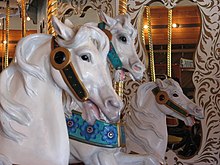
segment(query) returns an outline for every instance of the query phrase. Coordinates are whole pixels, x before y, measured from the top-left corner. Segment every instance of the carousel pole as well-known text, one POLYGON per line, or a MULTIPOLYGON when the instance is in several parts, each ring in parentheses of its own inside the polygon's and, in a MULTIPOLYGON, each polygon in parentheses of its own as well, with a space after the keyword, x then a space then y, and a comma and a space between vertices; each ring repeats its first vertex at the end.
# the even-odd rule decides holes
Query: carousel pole
POLYGON ((154 58, 153 43, 152 37, 151 26, 151 21, 150 8, 151 7, 147 6, 146 6, 145 10, 146 8, 147 22, 148 38, 149 47, 150 59, 150 71, 151 81, 155 81, 156 79, 155 71, 154 58))
POLYGON ((22 37, 25 37, 26 35, 26 0, 21 0, 21 10, 22 24, 22 37))
POLYGON ((55 31, 52 25, 52 21, 51 18, 52 20, 52 15, 55 15, 56 17, 57 13, 58 0, 48 0, 47 3, 47 32, 48 34, 52 34, 53 36, 57 35, 55 33, 55 31))
POLYGON ((5 33, 5 18, 3 18, 2 21, 2 71, 4 68, 4 50, 5 46, 4 45, 5 35, 4 31, 5 33))
POLYGON ((168 9, 168 40, 167 55, 167 76, 171 78, 172 74, 171 76, 171 73, 172 66, 171 57, 172 59, 171 54, 172 38, 172 9, 168 9))
POLYGON ((119 14, 121 15, 122 14, 126 14, 127 12, 127 0, 119 0, 119 14))
POLYGON ((9 30, 10 16, 10 11, 9 0, 7 0, 6 3, 6 40, 5 49, 4 64, 4 69, 8 66, 9 52, 9 30))
MULTIPOLYGON (((114 88, 117 94, 123 99, 123 90, 124 86, 125 74, 123 70, 121 69, 123 68, 118 68, 115 73, 115 77, 114 88)), ((119 14, 121 15, 126 14, 127 10, 127 0, 120 0, 119 3, 119 14)))

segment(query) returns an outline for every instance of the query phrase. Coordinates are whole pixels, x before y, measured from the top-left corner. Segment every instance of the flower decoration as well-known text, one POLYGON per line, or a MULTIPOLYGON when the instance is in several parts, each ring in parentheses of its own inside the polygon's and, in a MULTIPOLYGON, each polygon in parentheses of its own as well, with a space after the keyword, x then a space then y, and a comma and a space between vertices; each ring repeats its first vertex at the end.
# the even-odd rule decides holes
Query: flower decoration
POLYGON ((102 132, 104 142, 105 140, 108 144, 112 144, 117 143, 117 129, 111 125, 112 126, 105 126, 103 131, 102 132))
POLYGON ((75 133, 78 127, 79 127, 78 120, 79 122, 79 118, 75 115, 73 114, 72 116, 68 117, 66 117, 66 121, 69 134, 74 133, 75 133))
POLYGON ((94 125, 90 125, 85 121, 84 121, 82 126, 80 127, 81 133, 80 131, 81 136, 84 136, 86 140, 95 139, 97 134, 99 133, 99 124, 95 123, 94 125))

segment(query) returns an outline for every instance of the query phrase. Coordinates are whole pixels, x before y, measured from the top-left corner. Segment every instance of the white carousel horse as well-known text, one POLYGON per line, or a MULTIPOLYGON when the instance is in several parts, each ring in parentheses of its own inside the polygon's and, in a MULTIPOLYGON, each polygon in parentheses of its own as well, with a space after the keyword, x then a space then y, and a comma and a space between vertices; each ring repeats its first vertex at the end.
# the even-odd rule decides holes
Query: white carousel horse
MULTIPOLYGON (((138 80, 142 79, 144 71, 145 71, 145 66, 140 60, 137 54, 135 46, 135 39, 137 35, 137 31, 133 26, 131 23, 131 19, 129 15, 127 14, 123 15, 119 15, 114 18, 110 17, 100 10, 98 14, 102 23, 97 24, 92 22, 86 24, 88 24, 99 27, 100 28, 105 32, 111 42, 111 52, 108 56, 115 69, 122 69, 122 68, 127 71, 128 71, 132 79, 138 80)), ((65 22, 68 26, 73 27, 74 25, 67 19, 65 22)))
MULTIPOLYGON (((109 38, 111 47, 109 53, 108 52, 108 57, 116 70, 117 70, 114 77, 115 77, 115 81, 119 81, 119 80, 124 78, 125 74, 124 75, 124 70, 128 71, 130 75, 133 79, 138 80, 142 78, 145 70, 145 66, 140 60, 136 52, 135 43, 135 38, 137 34, 136 30, 131 23, 131 19, 129 15, 128 14, 116 16, 115 18, 112 18, 106 15, 103 11, 99 11, 100 20, 102 21, 102 24, 99 24, 91 22, 84 24, 90 26, 98 27, 103 30, 108 37, 109 38)), ((67 94, 63 94, 65 95, 64 104, 66 108, 66 112, 67 114, 71 114, 71 110, 74 109, 78 109, 75 106, 74 102, 69 98, 67 94)), ((74 28, 75 26, 72 22, 67 19, 66 18, 65 23, 65 24, 71 28, 74 28)), ((89 123, 92 124, 96 121, 94 120, 99 120, 99 118, 96 114, 96 116, 91 117, 89 123)))
POLYGON ((126 148, 128 153, 132 151, 136 153, 147 154, 145 153, 152 154, 161 159, 164 159, 167 145, 167 134, 166 115, 169 115, 184 121, 187 126, 193 126, 194 122, 193 116, 198 119, 203 119, 204 117, 203 110, 193 102, 184 95, 179 83, 171 79, 167 79, 163 80, 157 79, 156 82, 150 82, 143 84, 139 87, 136 95, 132 99, 131 104, 131 108, 128 116, 126 116, 126 124, 125 128, 126 136, 126 148))
MULTIPOLYGON (((82 123, 81 125, 72 124, 81 119, 75 115, 75 117, 67 121, 71 126, 67 129, 72 129, 77 135, 77 131, 81 132, 89 144, 82 143, 75 140, 70 141, 71 158, 70 162, 74 163, 82 161, 87 165, 91 165, 95 164, 102 165, 118 165, 129 164, 133 165, 138 164, 155 165, 166 164, 164 159, 167 143, 167 136, 166 115, 172 116, 184 121, 186 125, 191 126, 194 124, 194 117, 201 119, 204 117, 202 109, 184 95, 181 88, 177 82, 172 79, 161 80, 157 79, 156 83, 154 82, 145 83, 138 88, 137 94, 132 99, 130 115, 126 117, 125 129, 126 141, 126 148, 121 150, 121 148, 104 148, 92 145, 94 139, 99 139, 100 137, 99 128, 101 124, 97 121, 93 126, 82 123), (135 152, 140 154, 127 154, 131 151, 135 152), (80 131, 75 128, 82 128, 80 131)), ((116 135, 116 130, 110 126, 105 129, 102 138, 110 142, 118 137, 112 135, 116 135)), ((98 142, 96 145, 100 145, 98 142)))
MULTIPOLYGON (((68 129, 74 134, 74 138, 71 134, 70 147, 71 154, 70 161, 71 165, 73 163, 83 162, 87 165, 107 165, 132 164, 149 164, 149 162, 160 162, 154 156, 148 155, 135 155, 128 154, 121 152, 119 147, 114 147, 118 144, 110 144, 118 140, 118 135, 116 135, 118 131, 118 127, 113 124, 105 123, 102 122, 100 117, 94 117, 89 123, 91 124, 86 123, 76 111, 72 111, 73 113, 71 117, 67 117, 67 121, 68 129), (97 138, 100 143, 100 140, 103 144, 95 143, 97 138)), ((137 55, 136 50, 134 46, 134 40, 136 36, 136 31, 133 27, 130 22, 130 17, 127 15, 119 16, 114 19, 108 16, 101 12, 102 19, 109 28, 112 34, 112 44, 113 44, 121 62, 122 67, 130 72, 135 79, 141 79, 143 75, 145 68, 143 63, 139 59, 137 55)), ((68 109, 72 109, 76 110, 79 108, 72 102, 67 97, 66 101, 69 103, 65 103, 68 109)), ((68 21, 64 22, 70 27, 75 27, 68 21)), ((98 26, 93 23, 88 23, 86 25, 98 26)))
POLYGON ((66 91, 84 111, 82 112, 85 120, 89 120, 91 113, 86 110, 94 112, 108 121, 116 122, 119 118, 120 112, 123 106, 123 103, 114 91, 110 75, 107 64, 107 55, 109 48, 109 43, 108 39, 100 29, 91 26, 85 25, 77 29, 72 29, 60 22, 57 18, 53 17, 53 25, 58 36, 53 40, 51 36, 44 34, 38 34, 30 35, 20 40, 17 46, 14 61, 0 74, 0 165, 7 165, 17 164, 22 165, 67 165, 69 158, 69 141, 64 113, 64 108, 62 98, 62 90, 66 91), (77 89, 83 89, 78 92, 77 89), (71 79, 74 77, 78 79, 71 79), (78 101, 83 100, 84 102, 78 101))

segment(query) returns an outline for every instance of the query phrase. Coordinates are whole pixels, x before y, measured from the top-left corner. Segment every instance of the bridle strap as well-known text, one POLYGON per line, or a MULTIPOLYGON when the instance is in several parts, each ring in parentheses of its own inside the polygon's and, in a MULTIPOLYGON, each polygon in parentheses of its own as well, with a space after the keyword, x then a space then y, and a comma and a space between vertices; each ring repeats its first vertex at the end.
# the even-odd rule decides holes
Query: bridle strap
POLYGON ((98 27, 108 36, 110 43, 110 49, 108 54, 108 58, 115 69, 121 69, 122 67, 123 66, 121 61, 117 53, 118 52, 116 52, 111 40, 112 40, 112 35, 110 31, 106 29, 105 28, 105 24, 106 23, 102 22, 98 24, 98 27))
POLYGON ((184 108, 180 106, 170 99, 167 93, 168 92, 163 91, 162 92, 158 86, 153 89, 152 90, 152 91, 155 96, 155 98, 158 104, 161 104, 166 106, 167 107, 171 109, 179 114, 184 117, 188 117, 189 115, 189 114, 184 108))
POLYGON ((53 37, 51 41, 51 48, 52 50, 50 56, 50 60, 52 65, 55 69, 59 70, 61 74, 63 79, 74 95, 79 101, 83 102, 87 100, 89 95, 84 85, 80 79, 72 63, 71 62, 71 54, 68 49, 67 49, 63 47, 59 47, 55 40, 55 37, 53 37))

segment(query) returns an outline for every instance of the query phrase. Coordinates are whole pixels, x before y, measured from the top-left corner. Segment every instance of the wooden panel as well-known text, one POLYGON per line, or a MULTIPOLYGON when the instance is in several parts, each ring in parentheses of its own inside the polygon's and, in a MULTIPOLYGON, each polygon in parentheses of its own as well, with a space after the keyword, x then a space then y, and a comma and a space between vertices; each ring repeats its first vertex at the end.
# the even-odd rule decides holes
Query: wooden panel
MULTIPOLYGON (((22 36, 21 38, 22 34, 21 30, 10 30, 9 33, 9 58, 13 58, 14 57, 16 45, 18 41, 22 38, 22 36)), ((5 45, 3 44, 0 44, 0 53, 1 51, 0 55, 1 57, 4 56, 5 52, 5 48, 4 47, 5 45)), ((29 30, 28 32, 27 30, 27 35, 32 34, 38 32, 35 30, 29 30)), ((2 30, 0 30, 0 39, 1 43, 2 43, 2 30)))
MULTIPOLYGON (((198 41, 200 33, 200 28, 198 27, 193 27, 189 28, 173 28, 172 35, 172 44, 193 44, 198 43, 198 41)), ((163 28, 165 29, 152 29, 152 35, 153 43, 156 45, 163 44, 167 44, 168 41, 166 40, 168 39, 167 28, 163 28)), ((145 42, 148 43, 148 35, 145 31, 145 42)))
MULTIPOLYGON (((198 43, 198 41, 200 33, 200 26, 201 22, 199 10, 198 10, 197 6, 181 6, 173 9, 173 23, 177 23, 181 26, 178 28, 173 28, 172 31, 172 44, 193 44, 198 43)), ((167 15, 168 11, 165 7, 157 7, 153 6, 155 7, 151 7, 151 13, 152 33, 153 43, 157 45, 160 44, 167 44, 167 25, 168 19, 167 15)), ((147 44, 148 42, 147 28, 144 32, 145 36, 145 40, 147 44)), ((144 15, 144 19, 145 23, 143 24, 147 24, 147 20, 146 15, 144 15)))

